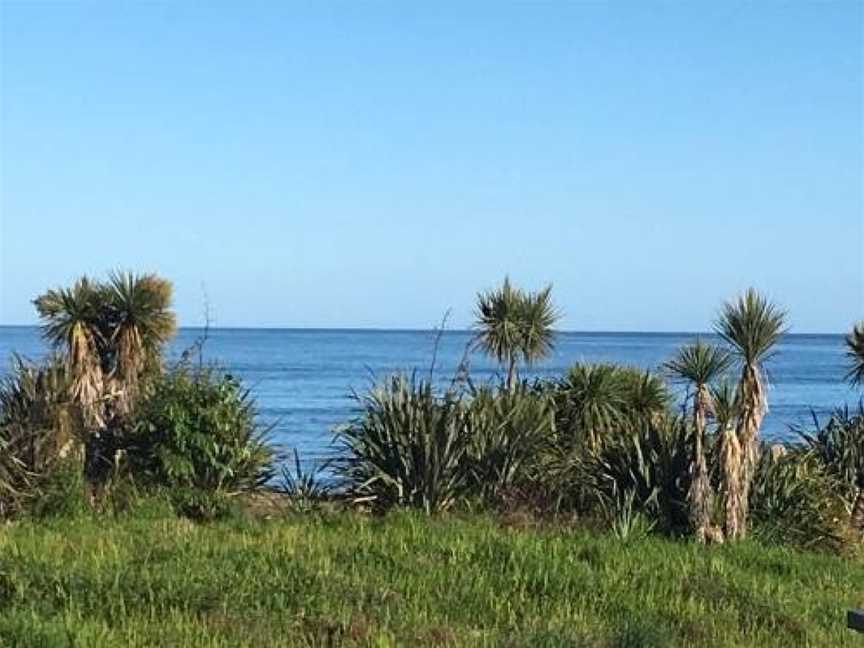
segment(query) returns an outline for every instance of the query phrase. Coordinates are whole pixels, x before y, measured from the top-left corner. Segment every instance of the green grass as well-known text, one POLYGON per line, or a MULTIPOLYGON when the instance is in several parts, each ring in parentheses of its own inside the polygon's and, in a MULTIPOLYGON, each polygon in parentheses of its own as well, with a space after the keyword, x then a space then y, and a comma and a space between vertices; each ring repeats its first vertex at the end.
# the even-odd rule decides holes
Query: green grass
POLYGON ((200 526, 155 509, 148 514, 28 521, 0 527, 0 646, 135 646, 396 645, 783 646, 862 646, 864 638, 844 628, 845 608, 864 603, 864 564, 860 560, 764 547, 751 543, 707 548, 660 538, 623 541, 585 531, 504 528, 490 518, 477 516, 428 519, 403 512, 378 519, 345 513, 310 515, 263 521, 237 519, 200 526))

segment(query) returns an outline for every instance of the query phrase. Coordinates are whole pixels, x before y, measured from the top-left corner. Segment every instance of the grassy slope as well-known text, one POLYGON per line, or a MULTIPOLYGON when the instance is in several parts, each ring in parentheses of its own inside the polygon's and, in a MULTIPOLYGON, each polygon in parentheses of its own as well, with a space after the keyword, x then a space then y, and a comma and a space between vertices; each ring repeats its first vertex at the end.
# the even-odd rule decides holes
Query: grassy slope
POLYGON ((346 514, 260 522, 235 521, 201 526, 154 512, 148 517, 61 520, 0 527, 0 643, 17 646, 178 645, 558 645, 642 646, 646 645, 861 646, 864 638, 843 628, 845 607, 864 602, 864 563, 749 544, 708 548, 656 538, 626 543, 590 534, 506 529, 483 517, 430 520, 404 513, 377 520, 346 514))

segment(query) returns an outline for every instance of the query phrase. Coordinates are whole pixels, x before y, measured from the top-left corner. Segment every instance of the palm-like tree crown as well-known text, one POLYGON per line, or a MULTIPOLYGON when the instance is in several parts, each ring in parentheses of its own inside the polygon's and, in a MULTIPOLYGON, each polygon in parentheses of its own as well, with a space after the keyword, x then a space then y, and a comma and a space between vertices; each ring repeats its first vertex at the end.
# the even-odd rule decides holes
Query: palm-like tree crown
POLYGON ((526 364, 530 365, 548 355, 554 347, 554 332, 553 327, 559 316, 551 301, 551 285, 535 293, 525 292, 513 286, 508 277, 499 288, 478 294, 476 314, 477 345, 500 363, 508 365, 508 386, 512 387, 515 376, 515 365, 517 357, 521 357, 526 364))
POLYGON ((160 355, 161 347, 176 331, 175 314, 170 310, 172 290, 171 283, 153 274, 137 275, 132 273, 114 272, 110 277, 105 289, 105 297, 109 310, 111 341, 115 349, 116 374, 123 382, 134 382, 143 369, 154 364, 160 355))
POLYGON ((733 425, 740 412, 740 407, 739 396, 736 384, 728 380, 723 380, 717 385, 710 388, 710 395, 714 418, 718 431, 724 430, 733 425))
POLYGON ((105 341, 101 330, 97 303, 99 288, 86 277, 82 277, 70 288, 51 289, 33 301, 43 323, 43 335, 53 347, 65 351, 67 364, 72 380, 72 394, 82 405, 89 420, 98 424, 100 418, 94 406, 101 396, 103 384, 103 370, 98 351, 105 341))
POLYGON ((85 276, 77 280, 71 288, 63 288, 51 289, 34 300, 34 304, 40 317, 43 321, 43 335, 54 347, 65 347, 73 357, 79 357, 95 348, 100 333, 98 323, 96 304, 98 287, 85 276))
POLYGON ((589 439, 592 444, 596 445, 602 436, 615 428, 626 418, 627 408, 628 392, 621 376, 621 369, 615 365, 580 363, 573 366, 569 371, 563 384, 567 402, 558 409, 570 419, 564 424, 573 431, 579 431, 589 439))
POLYGON ((521 290, 513 286, 507 276, 500 288, 478 294, 476 316, 477 340, 480 347, 500 363, 508 362, 518 352, 522 338, 522 306, 524 295, 521 290))
POLYGON ((854 385, 859 385, 864 384, 864 320, 856 324, 846 338, 847 351, 847 355, 851 363, 851 367, 847 375, 847 379, 854 385))
POLYGON ((625 403, 633 417, 650 419, 666 411, 670 401, 670 396, 667 386, 661 377, 647 370, 640 370, 636 368, 626 367, 620 369, 621 377, 626 395, 625 403))
POLYGON ((86 277, 81 278, 70 288, 52 289, 33 301, 43 322, 43 334, 54 347, 65 352, 73 383, 72 394, 81 405, 91 424, 100 426, 104 412, 98 403, 104 400, 106 384, 119 388, 122 406, 128 405, 144 370, 158 366, 162 346, 176 330, 175 316, 171 310, 171 284, 155 275, 114 272, 105 284, 93 282, 86 277))
POLYGON ((698 388, 708 385, 719 377, 731 365, 731 359, 728 352, 716 346, 705 343, 697 339, 696 341, 681 347, 673 358, 663 365, 665 369, 677 379, 693 383, 698 388))
POLYGON ((666 411, 669 401, 669 393, 663 381, 656 375, 638 368, 602 363, 578 363, 571 368, 560 384, 558 412, 561 429, 582 435, 591 444, 596 446, 605 435, 641 422, 655 420, 666 411))
POLYGON ((773 347, 786 332, 786 313, 751 287, 735 301, 726 303, 723 307, 721 314, 715 325, 715 329, 722 339, 730 344, 745 365, 756 366, 767 360, 773 347))
POLYGON ((559 316, 551 300, 551 284, 538 292, 525 294, 522 299, 520 318, 522 325, 522 341, 520 347, 521 354, 525 362, 530 365, 550 354, 554 348, 554 333, 553 328, 559 316))

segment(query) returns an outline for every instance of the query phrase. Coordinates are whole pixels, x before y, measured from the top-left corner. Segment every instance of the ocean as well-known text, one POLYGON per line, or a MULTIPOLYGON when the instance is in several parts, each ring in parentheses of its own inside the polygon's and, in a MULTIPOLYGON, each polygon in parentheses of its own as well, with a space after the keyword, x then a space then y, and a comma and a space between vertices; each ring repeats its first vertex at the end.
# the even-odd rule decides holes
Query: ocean
MULTIPOLYGON (((212 329, 203 348, 205 361, 216 362, 245 382, 256 398, 261 422, 272 426, 273 440, 287 450, 296 448, 306 461, 323 459, 333 454, 333 431, 357 413, 352 391, 362 392, 376 379, 401 370, 429 376, 436 336, 434 331, 271 329, 212 329)), ((768 396, 770 409, 763 426, 764 437, 779 440, 791 438, 790 426, 810 423, 812 410, 822 417, 844 403, 855 404, 860 395, 842 380, 847 369, 842 335, 787 335, 767 365, 770 385, 768 396)), ((557 335, 554 355, 534 368, 530 375, 558 376, 577 361, 608 361, 657 369, 680 345, 695 338, 696 334, 660 333, 591 333, 563 332, 557 335)), ((37 328, 0 326, 0 374, 7 373, 13 351, 34 360, 48 351, 37 328)), ((447 331, 441 335, 434 374, 437 381, 449 382, 470 341, 470 331, 447 331)), ((493 378, 497 371, 495 364, 478 353, 471 354, 471 375, 476 382, 493 378)), ((201 335, 201 329, 181 329, 169 348, 169 357, 175 359, 201 335)))

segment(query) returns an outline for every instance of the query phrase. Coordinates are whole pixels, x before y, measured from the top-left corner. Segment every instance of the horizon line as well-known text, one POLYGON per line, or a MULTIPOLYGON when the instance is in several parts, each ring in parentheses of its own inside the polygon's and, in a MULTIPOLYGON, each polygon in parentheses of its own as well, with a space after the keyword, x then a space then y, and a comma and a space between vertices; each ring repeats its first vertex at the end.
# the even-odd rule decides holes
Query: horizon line
MULTIPOLYGON (((433 327, 429 328, 403 327, 390 328, 382 327, 329 327, 311 326, 307 327, 297 326, 178 326, 177 331, 190 330, 201 331, 207 329, 215 331, 259 331, 326 332, 387 333, 436 333, 441 329, 433 327)), ((662 330, 604 330, 600 329, 588 330, 564 329, 555 329, 554 332, 560 334, 619 335, 631 335, 640 334, 678 336, 716 336, 717 332, 709 331, 662 330)), ((786 333, 786 336, 832 336, 843 337, 845 333, 835 333, 801 331, 786 333)), ((0 324, 0 328, 40 328, 40 324, 0 324)), ((475 330, 468 328, 444 328, 442 333, 471 333, 475 330)))

